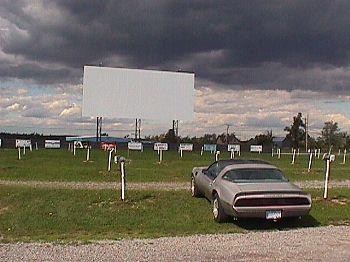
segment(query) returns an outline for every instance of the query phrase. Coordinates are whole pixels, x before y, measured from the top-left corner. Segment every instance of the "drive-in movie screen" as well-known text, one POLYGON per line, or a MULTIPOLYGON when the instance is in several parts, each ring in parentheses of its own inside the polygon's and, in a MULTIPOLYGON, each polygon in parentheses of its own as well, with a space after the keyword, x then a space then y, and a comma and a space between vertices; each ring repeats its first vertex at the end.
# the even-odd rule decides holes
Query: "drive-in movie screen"
POLYGON ((298 261, 350 261, 350 1, 336 0, 236 0, 119 0, 0 0, 0 261, 298 261))

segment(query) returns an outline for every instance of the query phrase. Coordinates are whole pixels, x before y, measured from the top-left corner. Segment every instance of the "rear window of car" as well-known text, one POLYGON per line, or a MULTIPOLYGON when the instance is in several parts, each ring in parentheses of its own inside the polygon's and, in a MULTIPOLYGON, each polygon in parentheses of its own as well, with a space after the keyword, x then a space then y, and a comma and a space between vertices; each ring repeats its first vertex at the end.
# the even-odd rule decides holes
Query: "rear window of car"
POLYGON ((230 164, 229 163, 223 162, 216 162, 214 163, 210 166, 209 166, 207 175, 214 179, 216 178, 219 173, 220 173, 222 169, 226 167, 226 166, 230 164))
POLYGON ((276 182, 287 182, 288 180, 279 169, 254 169, 250 168, 252 169, 237 169, 228 171, 223 177, 223 179, 233 182, 238 183, 262 183, 267 182, 265 183, 276 182))

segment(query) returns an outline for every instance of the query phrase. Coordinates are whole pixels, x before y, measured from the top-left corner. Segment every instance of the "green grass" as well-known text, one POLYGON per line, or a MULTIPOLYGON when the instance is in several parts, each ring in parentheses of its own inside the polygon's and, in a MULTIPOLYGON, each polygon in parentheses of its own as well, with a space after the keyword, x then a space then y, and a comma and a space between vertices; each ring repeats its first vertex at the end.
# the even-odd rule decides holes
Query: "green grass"
MULTIPOLYGON (((57 181, 114 181, 119 180, 119 173, 117 165, 113 164, 112 172, 107 173, 107 153, 100 150, 93 150, 91 154, 91 162, 85 162, 86 155, 86 150, 77 150, 76 157, 66 150, 41 150, 29 152, 20 160, 17 159, 17 151, 8 149, 0 149, 0 179, 13 180, 34 180, 57 181)), ((117 154, 127 156, 128 160, 126 167, 128 181, 135 182, 164 181, 170 182, 183 181, 188 181, 193 167, 208 165, 214 161, 214 155, 205 152, 202 157, 198 152, 185 152, 182 160, 177 152, 173 151, 164 152, 164 160, 160 165, 158 162, 158 155, 152 150, 147 150, 143 153, 136 151, 132 151, 128 158, 127 151, 119 150, 117 154)), ((324 162, 317 158, 310 173, 307 172, 308 160, 308 156, 302 156, 298 157, 295 164, 291 165, 291 155, 283 155, 280 160, 275 156, 273 159, 270 154, 262 154, 242 153, 242 158, 257 158, 269 161, 277 166, 284 171, 288 178, 293 181, 300 180, 322 180, 324 176, 324 162)), ((331 179, 338 180, 350 179, 350 158, 345 165, 341 165, 342 159, 338 158, 336 162, 332 164, 331 179)), ((220 159, 229 158, 229 152, 222 152, 220 159)))
POLYGON ((350 189, 332 189, 329 197, 340 200, 338 202, 321 200, 322 191, 311 191, 315 200, 311 214, 299 220, 289 221, 289 220, 276 223, 262 220, 247 220, 247 219, 220 224, 215 223, 211 216, 211 206, 207 200, 191 198, 189 192, 181 191, 166 192, 162 191, 128 191, 126 203, 116 199, 118 193, 112 190, 55 190, 0 186, 0 242, 33 241, 85 241, 107 239, 134 238, 149 238, 165 236, 173 236, 197 234, 247 232, 245 230, 280 229, 336 224, 350 224, 350 189))
POLYGON ((118 192, 110 190, 89 191, 81 190, 50 190, 9 187, 1 187, 0 196, 0 234, 3 242, 11 241, 72 240, 108 239, 157 237, 171 235, 184 235, 200 233, 231 232, 240 232, 240 228, 230 225, 220 225, 211 221, 210 212, 210 205, 203 199, 199 200, 191 198, 187 192, 129 191, 126 203, 116 199, 118 192))

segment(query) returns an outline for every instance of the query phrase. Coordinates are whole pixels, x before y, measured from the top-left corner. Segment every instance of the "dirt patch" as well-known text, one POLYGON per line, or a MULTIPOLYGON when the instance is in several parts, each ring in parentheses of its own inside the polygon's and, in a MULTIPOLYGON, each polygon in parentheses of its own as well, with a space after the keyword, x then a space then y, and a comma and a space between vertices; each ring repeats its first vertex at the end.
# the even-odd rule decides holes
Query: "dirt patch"
POLYGON ((9 207, 7 206, 3 207, 0 207, 0 215, 3 214, 9 210, 9 207))
POLYGON ((350 221, 349 221, 343 220, 345 221, 338 221, 330 223, 331 225, 336 226, 350 226, 350 221))
POLYGON ((332 204, 341 205, 345 205, 350 204, 350 199, 344 198, 338 198, 326 199, 326 200, 321 197, 316 197, 313 199, 315 202, 319 202, 324 201, 332 204))
POLYGON ((329 200, 333 203, 341 205, 345 205, 350 203, 350 200, 345 198, 340 198, 338 199, 337 198, 329 200))

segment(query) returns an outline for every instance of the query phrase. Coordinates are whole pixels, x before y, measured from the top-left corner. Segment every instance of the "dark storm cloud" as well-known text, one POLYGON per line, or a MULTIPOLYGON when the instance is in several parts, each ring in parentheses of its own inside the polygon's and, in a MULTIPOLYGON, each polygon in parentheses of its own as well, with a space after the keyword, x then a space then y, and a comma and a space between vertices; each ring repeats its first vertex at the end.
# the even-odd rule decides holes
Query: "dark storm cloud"
POLYGON ((26 63, 24 64, 16 65, 12 65, 0 64, 0 78, 6 79, 7 78, 17 78, 21 79, 34 81, 43 84, 53 84, 58 82, 63 83, 68 83, 72 81, 78 81, 82 77, 78 74, 74 74, 77 70, 65 68, 61 69, 52 69, 40 66, 36 64, 30 63, 26 63))
MULTIPOLYGON (((194 71, 199 79, 225 85, 228 88, 270 88, 293 89, 297 88, 349 90, 349 69, 342 73, 333 71, 338 68, 347 68, 349 64, 350 34, 350 2, 318 0, 302 1, 177 1, 158 0, 150 1, 81 1, 62 0, 58 1, 43 1, 41 13, 35 15, 31 14, 25 1, 4 1, 1 5, 0 16, 18 27, 19 32, 10 34, 5 40, 2 46, 3 51, 9 54, 21 55, 30 60, 63 65, 69 68, 81 69, 83 65, 109 61, 111 57, 119 57, 122 59, 109 63, 117 66, 165 69, 194 71), (341 75, 342 81, 336 78, 341 75), (310 71, 316 68, 321 70, 310 71), (323 72, 327 75, 325 80, 323 72)), ((80 76, 72 76, 71 81, 75 83, 80 76)), ((34 5, 32 1, 28 1, 29 5, 34 5)))

